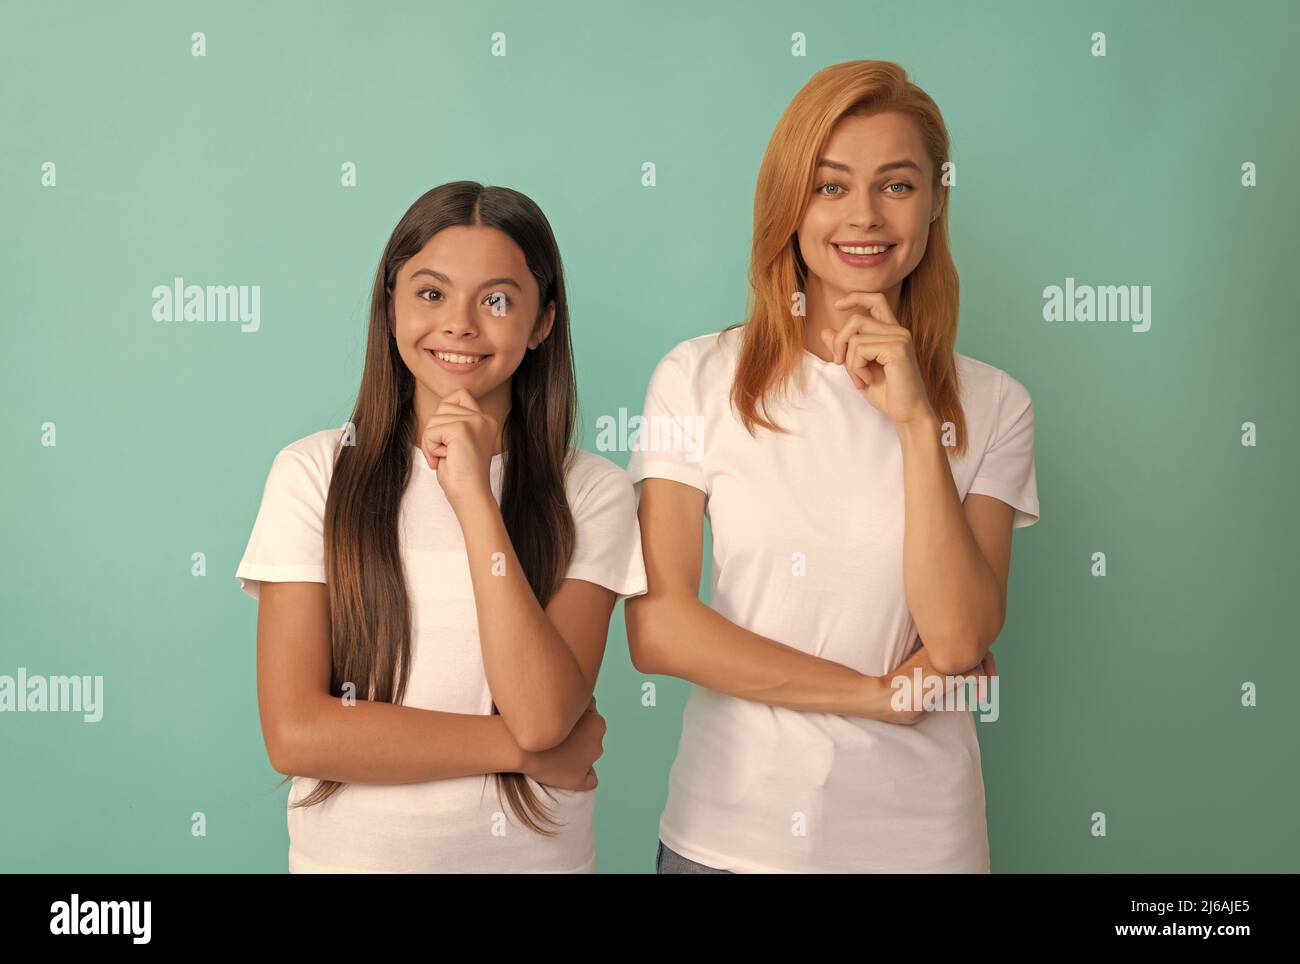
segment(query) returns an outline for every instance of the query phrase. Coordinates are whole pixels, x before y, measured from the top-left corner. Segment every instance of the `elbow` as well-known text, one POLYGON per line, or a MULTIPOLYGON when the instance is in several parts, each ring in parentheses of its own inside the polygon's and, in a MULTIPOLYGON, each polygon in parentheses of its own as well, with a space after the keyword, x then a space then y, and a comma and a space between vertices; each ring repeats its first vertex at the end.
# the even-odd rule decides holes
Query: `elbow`
POLYGON ((566 731, 547 721, 537 721, 529 724, 513 726, 507 720, 507 725, 516 744, 524 751, 530 753, 539 753, 552 749, 564 742, 572 728, 566 731))
POLYGON ((976 656, 976 649, 971 646, 952 646, 945 648, 930 648, 930 660, 936 671, 945 676, 962 674, 978 665, 983 656, 976 656))
MULTIPOLYGON (((498 710, 515 744, 526 753, 540 753, 557 747, 568 738, 580 718, 569 717, 570 709, 553 703, 541 704, 535 703, 520 712, 518 707, 505 708, 498 703, 498 710)), ((591 699, 589 695, 583 709, 584 713, 591 699)))
POLYGON ((281 725, 264 728, 264 741, 272 770, 285 775, 297 775, 302 773, 296 758, 295 742, 287 731, 288 727, 281 725))
POLYGON ((978 638, 970 634, 938 636, 921 634, 922 643, 928 652, 929 660, 937 673, 944 675, 958 675, 978 666, 983 659, 987 648, 978 638))
POLYGON ((627 600, 624 605, 625 624, 631 662, 638 672, 646 674, 661 675, 663 671, 656 648, 657 642, 652 628, 659 620, 656 614, 657 601, 644 595, 627 600))
POLYGON ((936 671, 944 675, 958 675, 979 667, 1000 632, 1001 626, 1000 613, 995 622, 983 628, 966 626, 948 632, 929 635, 921 632, 922 643, 929 652, 930 660, 936 671))

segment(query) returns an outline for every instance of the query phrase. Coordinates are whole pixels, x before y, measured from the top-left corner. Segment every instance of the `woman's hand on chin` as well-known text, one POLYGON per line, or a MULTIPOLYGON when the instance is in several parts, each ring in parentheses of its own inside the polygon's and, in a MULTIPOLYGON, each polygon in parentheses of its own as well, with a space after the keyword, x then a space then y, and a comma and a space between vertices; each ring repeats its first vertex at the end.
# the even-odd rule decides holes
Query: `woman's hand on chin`
POLYGON ((854 291, 833 303, 837 310, 859 308, 837 332, 825 327, 820 334, 835 363, 843 365, 855 386, 869 404, 886 415, 895 426, 917 424, 926 419, 938 422, 929 400, 914 349, 911 332, 899 324, 882 292, 854 291))

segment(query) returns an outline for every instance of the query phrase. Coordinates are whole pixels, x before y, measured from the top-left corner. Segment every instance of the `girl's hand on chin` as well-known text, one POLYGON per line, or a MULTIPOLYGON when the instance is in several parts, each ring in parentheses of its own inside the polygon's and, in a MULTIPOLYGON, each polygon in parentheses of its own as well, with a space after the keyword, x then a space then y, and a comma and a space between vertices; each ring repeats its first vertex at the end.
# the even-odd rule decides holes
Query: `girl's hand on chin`
POLYGON ((458 389, 442 399, 435 412, 422 429, 419 445, 453 509, 477 498, 493 498, 490 482, 490 468, 499 428, 497 420, 484 412, 467 389, 458 389))

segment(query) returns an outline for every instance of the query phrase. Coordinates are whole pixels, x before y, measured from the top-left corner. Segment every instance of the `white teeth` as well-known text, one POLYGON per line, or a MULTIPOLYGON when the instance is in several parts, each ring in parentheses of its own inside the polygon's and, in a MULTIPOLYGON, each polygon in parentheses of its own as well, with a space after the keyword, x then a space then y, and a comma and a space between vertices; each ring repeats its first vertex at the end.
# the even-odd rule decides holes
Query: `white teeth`
POLYGON ((837 248, 843 252, 855 255, 871 255, 881 253, 889 249, 890 245, 883 245, 868 247, 855 247, 836 245, 837 248))
POLYGON ((473 356, 456 354, 434 351, 433 353, 440 359, 454 363, 464 364, 476 362, 485 356, 473 356))

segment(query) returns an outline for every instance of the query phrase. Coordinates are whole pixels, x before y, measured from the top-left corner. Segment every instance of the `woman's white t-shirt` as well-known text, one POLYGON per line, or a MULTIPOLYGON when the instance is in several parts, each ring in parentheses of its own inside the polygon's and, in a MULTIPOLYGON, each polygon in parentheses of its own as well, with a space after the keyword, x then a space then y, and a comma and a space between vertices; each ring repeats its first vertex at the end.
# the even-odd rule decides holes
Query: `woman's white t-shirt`
MULTIPOLYGON (((667 354, 653 372, 628 471, 637 487, 646 476, 674 480, 703 490, 713 538, 712 608, 744 629, 876 677, 902 664, 918 642, 903 585, 904 491, 901 442, 890 420, 861 397, 844 368, 805 351, 806 395, 791 385, 788 401, 773 400, 768 412, 790 434, 747 433, 728 402, 743 328, 686 339, 667 354)), ((733 697, 695 685, 689 697, 659 834, 666 845, 691 860, 736 872, 989 872, 989 857, 979 748, 971 712, 931 711, 913 725, 798 711, 733 697)), ((970 444, 967 454, 950 462, 958 494, 985 493, 1014 507, 1014 527, 1030 526, 1039 516, 1033 455, 1033 412, 1028 391, 1002 370, 957 353, 957 373, 970 444)))
MULTIPOLYGON (((469 776, 410 784, 348 784, 318 805, 288 809, 289 872, 593 872, 595 792, 542 788, 529 777, 528 786, 564 825, 554 837, 542 836, 522 825, 499 797, 492 776, 469 776)), ((461 714, 490 714, 492 699, 484 672, 468 558, 461 527, 422 451, 411 448, 412 471, 399 511, 399 543, 412 612, 412 666, 402 705, 461 714)), ((286 445, 273 460, 252 534, 236 574, 244 591, 257 599, 261 580, 326 582, 323 531, 324 508, 343 430, 330 428, 286 445)), ((566 478, 566 493, 576 526, 576 546, 565 577, 593 582, 613 590, 620 600, 647 590, 633 488, 622 468, 605 458, 579 449, 566 478)), ((318 783, 314 778, 294 777, 289 804, 305 798, 318 783)), ((497 454, 489 469, 492 491, 500 502, 504 460, 497 454)))

